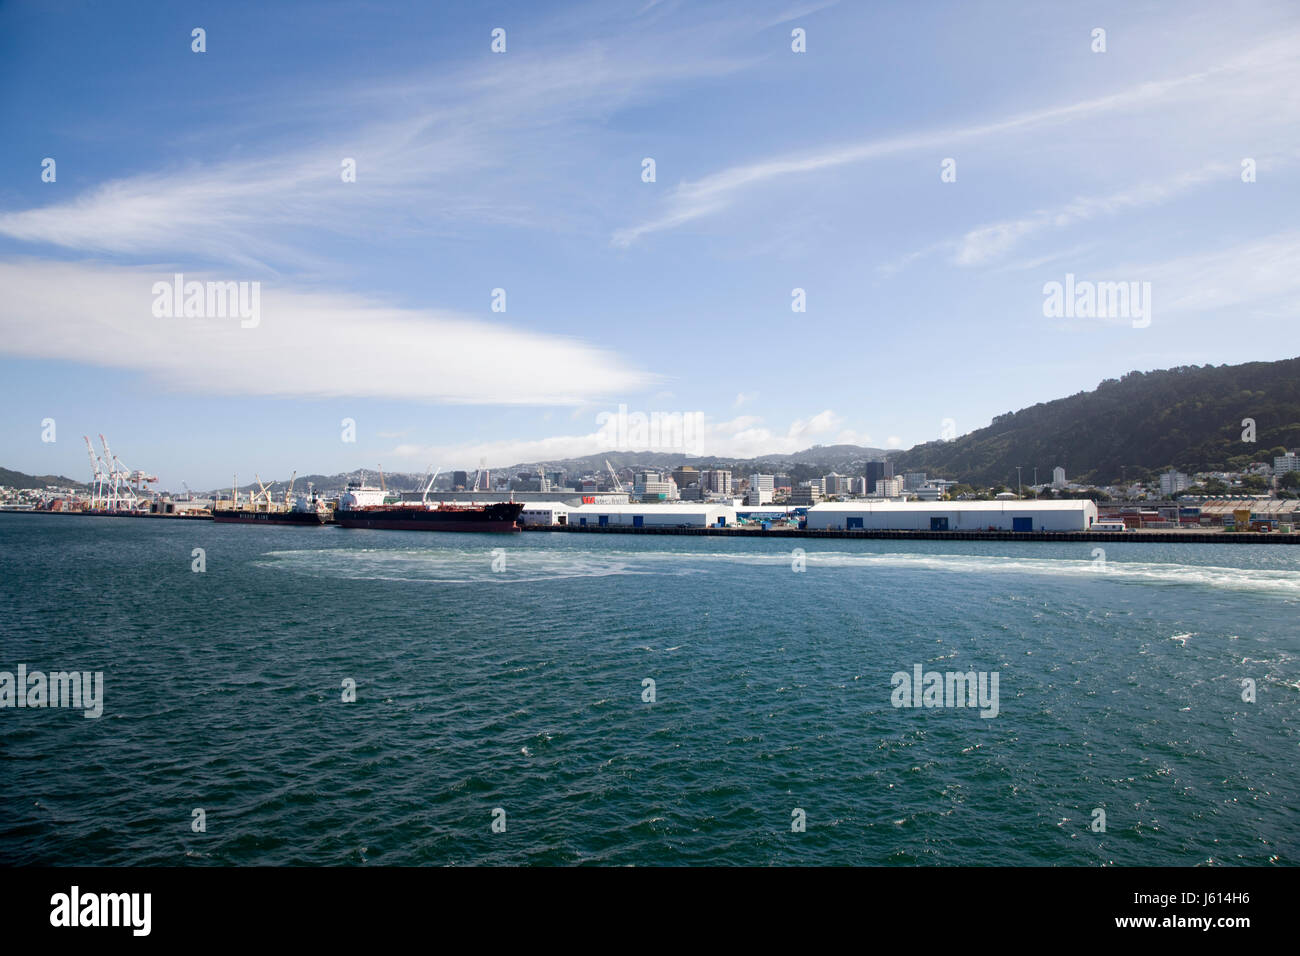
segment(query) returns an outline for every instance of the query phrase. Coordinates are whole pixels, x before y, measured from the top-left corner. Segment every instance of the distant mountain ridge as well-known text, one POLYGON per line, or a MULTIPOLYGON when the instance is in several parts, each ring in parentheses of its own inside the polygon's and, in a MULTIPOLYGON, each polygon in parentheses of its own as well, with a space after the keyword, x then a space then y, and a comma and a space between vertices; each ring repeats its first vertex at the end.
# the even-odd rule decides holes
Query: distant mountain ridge
MULTIPOLYGON (((821 476, 833 470, 845 474, 860 474, 866 461, 884 459, 888 450, 854 445, 815 446, 792 454, 776 454, 755 458, 739 458, 724 456, 698 456, 652 451, 640 452, 618 451, 601 452, 581 457, 521 463, 488 469, 495 476, 536 475, 540 467, 547 471, 563 470, 571 475, 591 473, 603 476, 607 459, 616 470, 628 467, 672 470, 687 465, 702 469, 715 467, 729 468, 737 475, 756 473, 787 473, 799 479, 821 476)), ((329 494, 343 489, 348 481, 364 477, 370 484, 379 485, 381 479, 377 467, 333 475, 317 475, 298 476, 294 490, 305 490, 309 481, 320 493, 329 494)), ((393 491, 410 491, 422 488, 423 473, 384 471, 383 484, 393 491)), ((286 481, 268 482, 266 488, 282 495, 287 485, 286 481)), ((444 469, 440 473, 443 478, 452 470, 466 470, 472 482, 474 469, 444 469)), ((241 494, 258 490, 258 485, 239 486, 241 494)))

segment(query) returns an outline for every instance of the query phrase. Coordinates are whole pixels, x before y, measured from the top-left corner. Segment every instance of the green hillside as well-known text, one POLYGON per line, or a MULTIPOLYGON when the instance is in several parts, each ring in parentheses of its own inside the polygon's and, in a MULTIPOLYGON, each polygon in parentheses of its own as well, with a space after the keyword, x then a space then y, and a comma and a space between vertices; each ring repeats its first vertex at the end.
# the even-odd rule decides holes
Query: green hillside
POLYGON ((50 485, 61 487, 84 488, 85 484, 63 476, 48 475, 36 476, 0 467, 0 486, 12 487, 22 489, 42 489, 50 485))
POLYGON ((988 485, 1003 483, 1014 488, 1018 464, 1025 484, 1037 467, 1039 482, 1050 481, 1053 467, 1064 466, 1068 479, 1103 484, 1122 480, 1147 479, 1170 466, 1189 473, 1206 470, 1236 470, 1254 461, 1271 461, 1273 456, 1300 445, 1300 357, 1274 362, 1256 362, 1233 366, 1190 366, 1150 372, 1132 372, 1117 380, 1104 380, 1096 389, 996 417, 991 425, 954 440, 925 443, 893 457, 897 471, 916 471, 988 485), (1256 422, 1256 442, 1242 441, 1242 421, 1248 417, 1256 422))

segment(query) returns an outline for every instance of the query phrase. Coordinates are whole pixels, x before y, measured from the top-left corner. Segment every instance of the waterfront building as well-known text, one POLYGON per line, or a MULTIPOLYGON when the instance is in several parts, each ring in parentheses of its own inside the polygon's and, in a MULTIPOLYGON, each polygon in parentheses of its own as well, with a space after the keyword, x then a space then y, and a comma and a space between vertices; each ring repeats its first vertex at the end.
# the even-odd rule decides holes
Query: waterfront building
POLYGON ((1273 467, 1274 474, 1280 477, 1288 472, 1295 471, 1300 471, 1300 449, 1291 449, 1286 455, 1275 457, 1273 467))
POLYGON ((736 511, 734 507, 714 503, 696 504, 680 504, 609 505, 599 504, 584 505, 570 510, 567 515, 567 523, 581 527, 659 527, 684 528, 725 527, 735 523, 736 511))
POLYGON ((529 525, 562 526, 568 524, 568 514, 573 510, 571 506, 563 502, 555 501, 540 501, 527 503, 521 512, 519 520, 522 524, 529 525))
POLYGON ((1024 532, 1037 531, 1085 531, 1098 517, 1096 504, 1088 499, 1040 501, 886 502, 861 501, 817 504, 807 511, 808 530, 885 530, 980 531, 989 529, 1024 532))

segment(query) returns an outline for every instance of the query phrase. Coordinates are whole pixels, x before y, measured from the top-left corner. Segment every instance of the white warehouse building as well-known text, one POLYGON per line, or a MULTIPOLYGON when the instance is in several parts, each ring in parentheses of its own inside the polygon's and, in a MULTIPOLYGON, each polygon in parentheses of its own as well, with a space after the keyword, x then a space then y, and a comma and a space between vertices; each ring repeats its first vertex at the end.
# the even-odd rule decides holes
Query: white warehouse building
POLYGON ((527 502, 520 514, 520 522, 525 525, 541 525, 550 526, 567 524, 569 514, 574 508, 566 503, 559 501, 543 501, 539 502, 527 502))
POLYGON ((730 526, 736 523, 736 509, 728 505, 708 503, 701 504, 672 502, 663 504, 620 505, 587 504, 568 510, 568 524, 581 527, 597 526, 697 528, 730 526))
POLYGON ((1030 500, 919 502, 873 502, 869 500, 815 505, 807 511, 807 529, 812 530, 910 530, 933 531, 982 531, 992 529, 1002 531, 1084 531, 1089 529, 1098 517, 1097 505, 1089 499, 1040 501, 1030 500))

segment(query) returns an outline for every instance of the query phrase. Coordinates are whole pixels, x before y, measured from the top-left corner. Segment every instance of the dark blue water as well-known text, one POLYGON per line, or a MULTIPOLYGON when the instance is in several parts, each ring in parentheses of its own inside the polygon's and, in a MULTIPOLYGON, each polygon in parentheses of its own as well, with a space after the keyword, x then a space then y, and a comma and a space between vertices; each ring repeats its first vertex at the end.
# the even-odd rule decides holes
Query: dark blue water
POLYGON ((230 526, 175 521, 0 515, 0 670, 104 670, 104 717, 63 709, 0 709, 0 862, 67 864, 1295 864, 1299 858, 1300 549, 1272 546, 1109 544, 1102 568, 1086 544, 749 540, 561 534, 489 536, 230 526), (968 708, 895 709, 890 675, 919 663, 925 670, 998 672, 1001 709, 991 720, 968 708), (806 549, 806 572, 792 572, 791 546, 806 549), (206 572, 192 572, 192 548, 206 549, 206 572), (193 809, 206 811, 206 833, 191 830, 193 809), (1091 830, 1094 808, 1106 811, 1106 833, 1091 830), (1242 700, 1242 678, 1256 681, 1256 702, 1242 700), (794 809, 806 812, 806 832, 791 832, 794 809), (505 810, 505 832, 491 832, 494 808, 505 810), (342 702, 344 680, 356 681, 357 701, 342 702), (642 701, 644 678, 655 680, 656 702, 642 701), (493 571, 493 548, 504 548, 505 570, 493 571))

